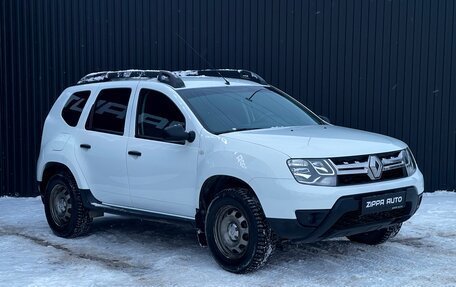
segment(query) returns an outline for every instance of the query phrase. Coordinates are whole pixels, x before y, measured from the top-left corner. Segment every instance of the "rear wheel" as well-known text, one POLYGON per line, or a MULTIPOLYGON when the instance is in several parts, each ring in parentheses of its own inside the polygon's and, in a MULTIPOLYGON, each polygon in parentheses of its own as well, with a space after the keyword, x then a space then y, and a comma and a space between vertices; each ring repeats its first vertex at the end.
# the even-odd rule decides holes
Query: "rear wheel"
POLYGON ((372 245, 376 245, 384 243, 389 239, 392 238, 398 234, 401 228, 402 223, 400 223, 389 227, 364 233, 356 234, 357 235, 347 236, 347 238, 351 241, 372 245))
POLYGON ((257 269, 265 263, 275 247, 272 238, 272 232, 266 222, 264 214, 258 201, 255 197, 251 196, 251 192, 247 189, 241 188, 230 188, 222 191, 211 203, 208 209, 205 225, 207 240, 208 245, 214 257, 221 267, 228 271, 236 273, 246 273, 257 269))
POLYGON ((68 238, 83 235, 89 231, 92 220, 88 210, 84 208, 81 197, 80 192, 72 175, 67 172, 61 172, 51 177, 46 187, 44 199, 45 212, 48 223, 54 233, 59 236, 68 238))

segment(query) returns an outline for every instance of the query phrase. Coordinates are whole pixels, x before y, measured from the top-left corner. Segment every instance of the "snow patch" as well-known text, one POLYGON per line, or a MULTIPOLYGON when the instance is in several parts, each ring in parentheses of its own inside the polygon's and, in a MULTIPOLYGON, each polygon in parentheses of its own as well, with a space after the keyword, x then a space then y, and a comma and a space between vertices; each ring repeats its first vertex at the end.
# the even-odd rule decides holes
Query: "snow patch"
POLYGON ((47 225, 40 198, 0 198, 0 285, 11 286, 225 286, 456 286, 456 275, 454 268, 456 253, 456 193, 446 192, 437 192, 424 195, 422 204, 416 215, 404 224, 399 235, 381 246, 371 246, 353 243, 343 238, 339 238, 310 244, 294 244, 275 251, 263 268, 254 273, 243 275, 235 275, 222 270, 211 257, 209 250, 198 247, 195 231, 192 226, 143 221, 119 216, 107 216, 95 219, 92 233, 85 237, 66 239, 55 237, 47 225))
POLYGON ((179 77, 192 76, 198 76, 198 71, 196 70, 185 70, 183 71, 173 71, 172 73, 177 76, 179 77))

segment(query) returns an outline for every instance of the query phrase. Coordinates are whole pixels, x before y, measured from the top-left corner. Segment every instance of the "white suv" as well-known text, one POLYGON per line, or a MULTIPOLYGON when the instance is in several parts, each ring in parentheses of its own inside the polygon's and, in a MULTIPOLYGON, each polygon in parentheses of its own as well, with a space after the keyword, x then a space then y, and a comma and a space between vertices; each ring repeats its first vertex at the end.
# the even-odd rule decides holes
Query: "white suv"
POLYGON ((195 225, 201 246, 208 245, 216 261, 227 271, 242 273, 254 270, 265 263, 278 241, 312 242, 332 237, 346 236, 353 241, 370 244, 378 244, 397 234, 403 222, 411 217, 420 205, 423 189, 423 178, 407 145, 390 137, 332 125, 283 92, 268 84, 256 74, 245 70, 208 70, 177 72, 129 70, 88 74, 76 85, 66 89, 56 101, 45 122, 37 168, 37 178, 44 203, 47 220, 54 233, 63 237, 75 237, 88 232, 93 217, 111 213, 151 219, 187 221, 195 225))

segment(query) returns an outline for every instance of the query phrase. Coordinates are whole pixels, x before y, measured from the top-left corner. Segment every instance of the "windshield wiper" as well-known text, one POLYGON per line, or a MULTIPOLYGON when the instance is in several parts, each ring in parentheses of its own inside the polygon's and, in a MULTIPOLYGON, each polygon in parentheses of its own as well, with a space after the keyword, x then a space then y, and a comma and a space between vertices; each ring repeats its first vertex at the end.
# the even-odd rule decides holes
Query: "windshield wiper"
POLYGON ((265 128, 253 127, 255 128, 242 128, 226 131, 225 131, 217 134, 222 134, 235 132, 244 131, 252 130, 263 129, 267 129, 265 128))

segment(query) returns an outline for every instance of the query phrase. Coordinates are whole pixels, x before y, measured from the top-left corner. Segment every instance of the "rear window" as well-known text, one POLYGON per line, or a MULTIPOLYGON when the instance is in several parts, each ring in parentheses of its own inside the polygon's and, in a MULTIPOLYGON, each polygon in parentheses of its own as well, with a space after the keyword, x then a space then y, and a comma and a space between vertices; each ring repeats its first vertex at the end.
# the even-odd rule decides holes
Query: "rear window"
POLYGON ((90 91, 81 91, 72 94, 66 103, 62 111, 62 117, 66 123, 70 126, 75 127, 77 124, 82 113, 84 107, 90 95, 90 91))
POLYGON ((114 88, 110 89, 105 89, 100 92, 92 108, 86 123, 86 129, 95 131, 121 135, 124 133, 125 120, 127 111, 127 108, 131 92, 131 88, 114 88))

